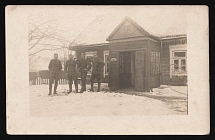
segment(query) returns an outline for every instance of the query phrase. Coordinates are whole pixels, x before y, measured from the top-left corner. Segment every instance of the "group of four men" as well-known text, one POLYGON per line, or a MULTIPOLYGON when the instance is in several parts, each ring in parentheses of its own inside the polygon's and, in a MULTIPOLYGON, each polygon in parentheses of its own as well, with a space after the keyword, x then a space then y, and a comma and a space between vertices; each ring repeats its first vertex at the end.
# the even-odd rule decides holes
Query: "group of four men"
MULTIPOLYGON (((65 74, 68 80, 69 88, 68 94, 72 92, 72 84, 74 80, 76 94, 77 92, 78 94, 78 86, 77 77, 78 79, 77 72, 77 68, 81 75, 81 90, 79 93, 84 93, 82 92, 86 91, 86 81, 87 73, 91 68, 92 66, 91 84, 91 88, 90 91, 94 91, 93 84, 94 86, 94 79, 96 78, 98 83, 98 87, 97 92, 101 91, 100 90, 100 83, 102 71, 103 65, 104 67, 104 62, 99 58, 98 57, 97 53, 94 53, 93 56, 92 64, 91 65, 90 60, 86 59, 84 53, 81 53, 81 58, 80 60, 76 60, 74 59, 72 54, 69 55, 69 60, 66 61, 65 68, 64 67, 65 74)), ((62 66, 61 62, 58 58, 58 54, 56 52, 54 55, 54 59, 51 60, 48 67, 50 71, 49 88, 49 94, 47 95, 51 95, 52 93, 52 84, 54 81, 54 94, 58 94, 56 92, 58 84, 59 76, 61 69, 62 71, 62 66)))

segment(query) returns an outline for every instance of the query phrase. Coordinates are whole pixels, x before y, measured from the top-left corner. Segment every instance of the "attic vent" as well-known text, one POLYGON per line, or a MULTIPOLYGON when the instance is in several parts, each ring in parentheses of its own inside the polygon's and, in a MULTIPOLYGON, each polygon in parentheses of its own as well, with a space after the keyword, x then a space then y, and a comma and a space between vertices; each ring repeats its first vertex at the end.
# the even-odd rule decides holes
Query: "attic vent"
POLYGON ((125 26, 129 26, 131 24, 129 22, 125 22, 124 24, 125 26))
POLYGON ((130 27, 130 23, 129 22, 125 22, 124 25, 125 25, 124 28, 125 31, 128 32, 130 27))

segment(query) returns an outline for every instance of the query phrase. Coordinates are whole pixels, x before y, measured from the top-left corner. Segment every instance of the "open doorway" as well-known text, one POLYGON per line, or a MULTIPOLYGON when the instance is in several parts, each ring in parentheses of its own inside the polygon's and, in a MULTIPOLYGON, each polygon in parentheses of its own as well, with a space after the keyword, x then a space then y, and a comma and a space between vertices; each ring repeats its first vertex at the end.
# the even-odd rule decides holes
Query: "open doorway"
POLYGON ((127 88, 134 88, 135 86, 135 52, 131 51, 127 52, 120 52, 119 55, 119 77, 120 89, 127 88))

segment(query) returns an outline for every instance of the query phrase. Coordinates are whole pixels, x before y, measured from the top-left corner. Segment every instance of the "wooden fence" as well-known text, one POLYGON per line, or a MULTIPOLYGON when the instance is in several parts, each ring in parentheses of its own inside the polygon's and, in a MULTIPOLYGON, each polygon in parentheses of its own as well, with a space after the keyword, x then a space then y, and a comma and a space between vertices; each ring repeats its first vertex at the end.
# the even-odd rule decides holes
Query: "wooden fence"
MULTIPOLYGON (((29 85, 36 85, 49 84, 50 71, 46 70, 42 70, 38 72, 29 72, 29 85)), ((59 79, 58 84, 68 84, 68 81, 64 71, 61 71, 59 75, 59 79)), ((101 82, 106 83, 108 83, 108 76, 105 76, 107 77, 101 79, 101 82)), ((86 84, 89 84, 90 82, 90 76, 88 75, 86 79, 86 84)), ((80 85, 81 81, 80 74, 79 72, 77 73, 78 77, 78 82, 80 85)), ((97 79, 94 81, 97 82, 97 79)))
MULTIPOLYGON (((49 79, 43 79, 40 77, 38 77, 34 80, 29 80, 29 85, 44 85, 42 84, 48 85, 49 83, 49 79)), ((68 80, 66 79, 59 79, 58 84, 63 84, 61 85, 65 84, 68 84, 68 80)))
MULTIPOLYGON (((35 72, 29 72, 29 85, 36 85, 49 84, 49 80, 50 72, 47 70, 41 70, 43 71, 35 72)), ((59 75, 59 79, 60 78, 58 82, 58 84, 68 84, 68 80, 66 79, 64 71, 61 71, 59 75)))

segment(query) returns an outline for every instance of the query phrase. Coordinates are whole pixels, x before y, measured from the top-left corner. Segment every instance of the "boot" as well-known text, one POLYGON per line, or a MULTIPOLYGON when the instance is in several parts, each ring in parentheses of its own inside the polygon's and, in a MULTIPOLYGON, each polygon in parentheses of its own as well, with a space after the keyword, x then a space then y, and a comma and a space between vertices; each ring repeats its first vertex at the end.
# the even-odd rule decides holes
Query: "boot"
POLYGON ((83 93, 85 91, 81 88, 80 92, 78 93, 83 93))
POLYGON ((49 83, 49 94, 47 95, 52 95, 52 83, 49 83))
POLYGON ((78 93, 83 93, 85 91, 81 88, 80 92, 78 93))
POLYGON ((98 86, 97 92, 100 92, 100 83, 99 81, 98 86))
POLYGON ((86 91, 86 85, 85 83, 83 91, 86 91))
POLYGON ((84 86, 83 84, 79 93, 82 93, 87 90, 85 88, 84 86))
POLYGON ((78 93, 83 93, 84 91, 83 83, 82 83, 80 92, 78 93))
POLYGON ((93 84, 95 83, 91 82, 91 90, 90 91, 94 92, 93 84))
POLYGON ((78 92, 78 84, 75 84, 75 88, 77 94, 78 92))
POLYGON ((49 89, 49 94, 47 95, 52 95, 51 89, 49 89))
POLYGON ((72 91, 72 84, 69 84, 69 90, 68 94, 70 94, 72 91))
POLYGON ((86 90, 86 84, 84 90, 85 92, 86 90))
POLYGON ((57 95, 56 88, 57 90, 57 86, 55 84, 54 91, 54 95, 57 95))

